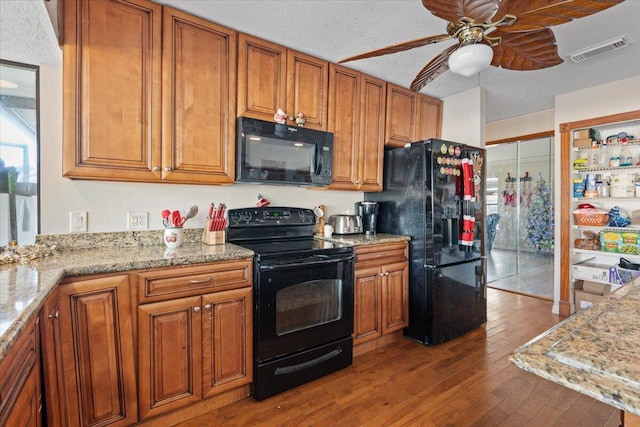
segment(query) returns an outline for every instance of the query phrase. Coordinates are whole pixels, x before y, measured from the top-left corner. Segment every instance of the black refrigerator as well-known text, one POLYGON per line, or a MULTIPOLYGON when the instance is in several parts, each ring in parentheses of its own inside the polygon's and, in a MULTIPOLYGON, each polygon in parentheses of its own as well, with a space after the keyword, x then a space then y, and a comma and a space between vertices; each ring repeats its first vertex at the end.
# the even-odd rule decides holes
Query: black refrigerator
POLYGON ((385 151, 383 192, 365 192, 365 200, 379 202, 377 232, 410 236, 409 249, 410 258, 409 325, 404 331, 405 335, 427 345, 437 345, 461 335, 486 322, 486 279, 484 249, 485 245, 484 160, 486 150, 448 141, 432 139, 385 151))

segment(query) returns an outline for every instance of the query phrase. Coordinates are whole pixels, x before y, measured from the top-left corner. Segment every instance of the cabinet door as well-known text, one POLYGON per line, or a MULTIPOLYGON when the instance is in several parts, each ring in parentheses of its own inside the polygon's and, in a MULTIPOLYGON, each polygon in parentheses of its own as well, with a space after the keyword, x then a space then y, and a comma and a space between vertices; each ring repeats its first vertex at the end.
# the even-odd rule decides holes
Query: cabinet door
POLYGON ((41 415, 40 358, 38 318, 29 322, 0 361, 0 426, 30 426, 35 427, 41 425, 41 415))
POLYGON ((287 96, 286 111, 289 116, 293 116, 299 112, 305 113, 305 127, 320 130, 327 130, 328 79, 329 71, 329 62, 289 49, 287 57, 287 96))
POLYGON ((401 147, 408 143, 414 142, 416 123, 415 125, 416 111, 416 93, 404 88, 388 83, 387 86, 387 101, 386 116, 385 139, 385 145, 391 147, 401 147))
POLYGON ((161 48, 161 6, 146 0, 113 1, 107 0, 72 0, 64 2, 64 38, 63 55, 64 67, 63 134, 63 173, 65 177, 78 178, 144 181, 156 181, 160 178, 161 48))
POLYGON ((40 389, 40 373, 37 365, 32 368, 20 393, 7 416, 2 425, 9 427, 38 427, 42 425, 42 415, 40 410, 41 406, 40 389))
POLYGON ((331 63, 330 69, 329 86, 330 90, 329 97, 329 117, 328 130, 333 133, 333 181, 329 189, 356 190, 359 179, 359 135, 360 129, 359 125, 360 113, 360 73, 331 63))
POLYGON ((40 313, 40 327, 43 379, 47 426, 59 426, 68 425, 66 407, 66 400, 59 397, 65 395, 63 378, 64 374, 64 367, 62 363, 62 345, 59 316, 59 299, 58 288, 55 289, 46 300, 40 313))
POLYGON ((400 262, 382 267, 381 293, 382 303, 382 334, 384 334, 402 329, 408 325, 408 289, 409 283, 407 262, 400 262))
POLYGON ((360 117, 359 151, 359 191, 382 191, 385 127, 386 89, 386 82, 366 75, 362 75, 362 83, 360 117))
POLYGON ((360 344, 378 338, 382 333, 380 327, 381 312, 380 299, 380 268, 359 268, 356 264, 354 281, 355 287, 354 332, 354 345, 360 344))
POLYGON ((286 89, 287 51, 285 47, 241 33, 240 32, 238 46, 238 57, 237 116, 244 116, 268 121, 272 121, 278 108, 286 109, 286 89))
POLYGON ((139 396, 140 418, 142 420, 201 400, 202 391, 201 360, 202 351, 201 338, 201 297, 191 297, 142 305, 138 309, 138 349, 140 377, 139 382, 139 396))
POLYGON ((163 85, 162 178, 167 181, 201 183, 233 183, 234 177, 236 62, 236 32, 172 8, 164 7, 163 12, 163 85))
POLYGON ((240 386, 248 384, 252 381, 253 362, 252 355, 252 287, 220 292, 203 296, 203 354, 202 358, 203 382, 203 396, 206 397, 233 389, 240 386))
POLYGON ((419 141, 434 138, 440 138, 441 134, 442 101, 422 94, 417 94, 417 109, 416 132, 415 141, 419 141))
POLYGON ((63 378, 69 416, 69 424, 74 426, 113 425, 119 426, 129 425, 138 421, 136 399, 136 375, 134 362, 133 337, 129 296, 130 288, 127 274, 82 280, 74 280, 69 283, 61 285, 59 289, 59 317, 62 345, 62 363, 64 371, 63 378))

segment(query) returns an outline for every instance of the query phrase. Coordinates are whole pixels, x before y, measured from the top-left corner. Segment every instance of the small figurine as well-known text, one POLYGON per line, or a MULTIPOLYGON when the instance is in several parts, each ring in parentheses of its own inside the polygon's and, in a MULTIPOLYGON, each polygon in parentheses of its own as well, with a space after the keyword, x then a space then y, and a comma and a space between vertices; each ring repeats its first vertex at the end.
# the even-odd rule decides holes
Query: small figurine
POLYGON ((265 198, 260 194, 258 194, 258 198, 257 207, 260 207, 258 208, 269 206, 270 202, 269 200, 265 198))
POLYGON ((299 127, 303 127, 306 120, 305 117, 304 113, 300 112, 298 112, 295 117, 295 120, 297 124, 299 127))
POLYGON ((275 112, 274 118, 275 122, 279 124, 286 124, 287 116, 285 112, 280 108, 279 107, 276 113, 275 112))

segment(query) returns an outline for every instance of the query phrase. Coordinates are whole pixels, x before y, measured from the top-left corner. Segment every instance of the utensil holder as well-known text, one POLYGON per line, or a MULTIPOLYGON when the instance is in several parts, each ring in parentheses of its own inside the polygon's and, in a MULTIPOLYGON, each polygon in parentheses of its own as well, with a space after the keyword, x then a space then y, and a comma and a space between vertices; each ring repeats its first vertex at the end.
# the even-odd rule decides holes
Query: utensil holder
POLYGON ((202 242, 208 245, 214 245, 225 244, 226 240, 226 231, 209 231, 207 227, 205 227, 203 233, 202 242))
POLYGON ((184 229, 181 227, 175 227, 171 228, 165 228, 164 233, 163 239, 166 246, 171 249, 180 247, 183 243, 185 238, 184 229))

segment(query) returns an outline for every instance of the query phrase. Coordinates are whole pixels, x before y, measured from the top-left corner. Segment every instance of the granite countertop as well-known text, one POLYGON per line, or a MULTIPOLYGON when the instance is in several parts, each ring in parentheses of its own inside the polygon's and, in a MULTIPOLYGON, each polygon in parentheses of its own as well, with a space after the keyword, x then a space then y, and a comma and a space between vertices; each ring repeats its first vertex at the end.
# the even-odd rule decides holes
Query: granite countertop
POLYGON ((640 415, 640 331, 638 324, 640 316, 640 278, 611 293, 603 300, 575 314, 516 350, 511 357, 512 362, 520 368, 584 394, 617 408, 636 415, 640 415))
POLYGON ((234 244, 206 245, 200 242, 202 229, 187 229, 185 243, 178 249, 169 249, 157 242, 162 242, 162 230, 157 231, 110 233, 97 233, 39 236, 37 243, 48 245, 55 244, 58 254, 24 263, 0 264, 0 359, 4 358, 6 352, 32 318, 37 315, 48 295, 64 277, 70 276, 118 272, 247 258, 253 258, 254 252, 234 244))
MULTIPOLYGON (((220 261, 253 257, 253 251, 233 244, 207 245, 201 243, 202 229, 185 229, 185 243, 178 249, 167 249, 162 243, 163 230, 131 232, 93 233, 50 235, 37 236, 36 243, 50 247, 55 245, 57 254, 23 263, 0 264, 0 359, 4 358, 6 351, 10 348, 26 325, 37 315, 48 295, 64 277, 71 276, 118 272, 220 261)), ((332 240, 356 246, 410 240, 405 236, 397 236, 382 234, 371 236, 359 235, 335 236, 332 240)))
POLYGON ((316 238, 320 238, 324 240, 356 246, 373 245, 378 244, 391 243, 410 240, 410 236, 395 235, 380 233, 373 235, 358 234, 342 235, 333 234, 331 238, 326 238, 323 236, 316 236, 316 238))

